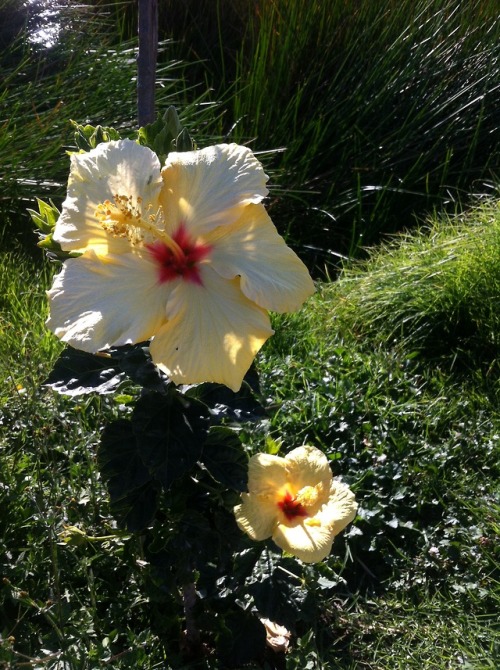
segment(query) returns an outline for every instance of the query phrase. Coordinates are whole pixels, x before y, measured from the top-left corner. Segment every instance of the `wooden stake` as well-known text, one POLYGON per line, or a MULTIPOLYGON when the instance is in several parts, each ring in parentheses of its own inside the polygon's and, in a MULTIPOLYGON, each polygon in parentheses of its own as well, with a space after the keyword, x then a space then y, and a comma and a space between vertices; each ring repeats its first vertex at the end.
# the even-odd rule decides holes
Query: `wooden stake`
POLYGON ((138 29, 139 37, 137 91, 138 123, 140 127, 155 121, 155 86, 158 40, 158 7, 157 0, 139 0, 139 14, 138 29))

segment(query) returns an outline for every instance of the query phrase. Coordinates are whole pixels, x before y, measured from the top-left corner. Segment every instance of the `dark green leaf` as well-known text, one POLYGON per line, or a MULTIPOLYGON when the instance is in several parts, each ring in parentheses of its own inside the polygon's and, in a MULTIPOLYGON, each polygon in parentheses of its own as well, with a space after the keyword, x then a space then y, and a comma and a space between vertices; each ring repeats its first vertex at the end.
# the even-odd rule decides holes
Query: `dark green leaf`
POLYGON ((267 412, 254 395, 252 389, 249 384, 245 381, 238 392, 234 392, 227 387, 221 384, 211 383, 203 383, 190 388, 185 394, 191 397, 195 397, 203 402, 210 407, 213 416, 219 421, 226 420, 239 422, 244 421, 254 421, 262 419, 267 412))
POLYGON ((264 551, 260 559, 256 564, 253 573, 253 579, 248 588, 254 599, 255 605, 262 616, 282 625, 293 631, 298 621, 312 621, 317 613, 314 606, 312 594, 302 586, 300 567, 294 559, 285 558, 270 551, 264 551))
POLYGON ((167 378, 153 363, 149 352, 147 343, 141 343, 134 345, 128 345, 110 349, 110 354, 112 358, 118 362, 120 367, 133 382, 147 389, 161 393, 166 393, 168 382, 167 378))
POLYGON ((157 508, 157 492, 148 469, 143 464, 138 451, 131 421, 122 419, 109 424, 103 432, 98 452, 98 465, 103 478, 107 483, 112 511, 119 521, 131 531, 142 530, 152 522, 157 508))
POLYGON ((214 479, 229 488, 239 491, 246 491, 248 478, 248 458, 236 433, 228 428, 218 426, 211 428, 203 449, 201 461, 214 479))
POLYGON ((96 392, 102 394, 112 393, 125 378, 124 373, 120 371, 109 356, 91 354, 68 347, 58 358, 44 385, 49 386, 59 393, 72 396, 96 392))
POLYGON ((176 479, 183 475, 196 464, 200 457, 209 427, 209 412, 205 405, 192 398, 185 398, 174 388, 170 386, 168 396, 157 393, 147 393, 138 400, 132 418, 133 427, 142 461, 167 490, 176 479))

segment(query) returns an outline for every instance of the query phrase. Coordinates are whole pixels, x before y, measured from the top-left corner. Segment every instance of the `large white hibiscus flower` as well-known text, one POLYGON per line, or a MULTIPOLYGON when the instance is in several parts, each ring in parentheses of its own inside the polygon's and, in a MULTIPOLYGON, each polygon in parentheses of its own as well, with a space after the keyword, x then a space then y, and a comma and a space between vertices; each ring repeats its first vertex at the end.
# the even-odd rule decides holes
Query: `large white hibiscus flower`
POLYGON ((128 139, 104 143, 88 153, 72 155, 67 197, 53 235, 63 250, 81 252, 81 256, 67 260, 49 292, 50 314, 47 325, 59 338, 77 348, 93 353, 114 346, 150 340, 152 360, 176 383, 220 382, 237 391, 255 355, 273 332, 267 311, 283 312, 296 310, 314 290, 313 283, 303 263, 280 237, 261 202, 267 193, 264 169, 247 147, 222 144, 195 151, 169 154, 163 170, 154 152, 128 139))

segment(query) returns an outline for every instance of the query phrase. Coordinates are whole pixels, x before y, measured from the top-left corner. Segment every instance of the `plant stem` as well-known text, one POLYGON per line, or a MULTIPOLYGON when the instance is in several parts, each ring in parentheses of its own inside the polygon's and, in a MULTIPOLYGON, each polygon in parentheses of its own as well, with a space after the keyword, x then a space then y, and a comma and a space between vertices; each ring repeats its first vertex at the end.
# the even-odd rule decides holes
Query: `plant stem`
POLYGON ((192 582, 183 585, 182 592, 184 608, 185 622, 186 627, 185 632, 185 640, 187 649, 192 653, 194 653, 200 648, 201 642, 200 632, 196 623, 193 610, 196 604, 197 597, 194 583, 192 582))

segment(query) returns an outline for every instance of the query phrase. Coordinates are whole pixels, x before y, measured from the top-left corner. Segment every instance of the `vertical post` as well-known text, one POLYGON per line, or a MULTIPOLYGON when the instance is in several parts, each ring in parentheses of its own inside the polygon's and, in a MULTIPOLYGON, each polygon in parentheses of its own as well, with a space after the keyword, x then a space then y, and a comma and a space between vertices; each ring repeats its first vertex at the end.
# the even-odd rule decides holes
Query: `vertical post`
POLYGON ((155 88, 158 36, 158 0, 139 0, 138 32, 139 38, 137 82, 137 94, 138 122, 140 127, 155 121, 155 88))

